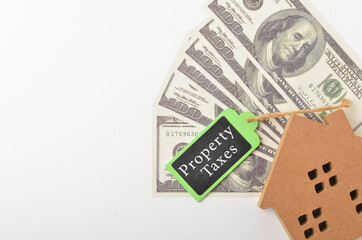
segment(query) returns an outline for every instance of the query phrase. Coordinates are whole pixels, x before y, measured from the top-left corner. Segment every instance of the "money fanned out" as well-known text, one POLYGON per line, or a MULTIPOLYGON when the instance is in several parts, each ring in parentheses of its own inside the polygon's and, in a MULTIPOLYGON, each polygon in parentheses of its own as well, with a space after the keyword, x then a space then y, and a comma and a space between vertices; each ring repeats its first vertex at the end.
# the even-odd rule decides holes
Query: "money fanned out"
MULTIPOLYGON (((230 108, 240 113, 248 111, 258 115, 275 112, 322 107, 336 104, 343 98, 350 98, 354 105, 345 111, 356 134, 362 137, 362 80, 361 61, 307 0, 211 0, 205 5, 211 16, 188 34, 184 41, 154 104, 153 127, 153 190, 155 196, 183 196, 187 195, 184 189, 165 168, 166 164, 225 109, 230 108)), ((275 119, 267 120, 259 125, 257 132, 261 140, 261 145, 226 178, 213 191, 212 196, 257 196, 261 193, 288 118, 282 117, 275 119)), ((322 117, 331 112, 323 112, 318 114, 313 113, 305 114, 305 117, 322 122, 322 117)))

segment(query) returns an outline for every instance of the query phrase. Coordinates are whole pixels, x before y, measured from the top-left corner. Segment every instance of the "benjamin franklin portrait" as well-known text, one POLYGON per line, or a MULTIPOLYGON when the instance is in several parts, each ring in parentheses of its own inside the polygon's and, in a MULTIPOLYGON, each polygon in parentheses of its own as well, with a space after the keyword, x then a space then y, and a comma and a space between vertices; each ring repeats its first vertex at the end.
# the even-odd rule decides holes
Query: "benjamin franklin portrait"
POLYGON ((265 183, 267 176, 271 166, 271 163, 257 156, 252 154, 252 155, 245 159, 228 177, 223 180, 217 188, 218 191, 237 192, 245 193, 248 192, 261 192, 265 183))
MULTIPOLYGON (((292 15, 287 11, 277 14, 263 24, 257 34, 254 42, 256 49, 256 58, 263 68, 268 72, 270 76, 276 79, 280 77, 284 78, 298 75, 307 71, 319 60, 323 53, 324 44, 325 44, 321 27, 317 21, 311 15, 297 13, 296 15, 294 11, 292 15)), ((258 97, 267 99, 277 104, 285 101, 249 60, 245 67, 248 74, 249 85, 251 89, 258 97)))

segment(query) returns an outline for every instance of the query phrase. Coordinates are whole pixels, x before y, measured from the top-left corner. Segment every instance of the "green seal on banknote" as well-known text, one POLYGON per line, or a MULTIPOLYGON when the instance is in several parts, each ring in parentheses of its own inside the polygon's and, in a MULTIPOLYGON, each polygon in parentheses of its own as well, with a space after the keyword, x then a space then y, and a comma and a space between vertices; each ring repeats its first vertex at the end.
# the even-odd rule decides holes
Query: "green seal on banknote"
POLYGON ((243 0, 244 6, 248 9, 254 11, 258 10, 262 7, 263 3, 263 0, 243 0))

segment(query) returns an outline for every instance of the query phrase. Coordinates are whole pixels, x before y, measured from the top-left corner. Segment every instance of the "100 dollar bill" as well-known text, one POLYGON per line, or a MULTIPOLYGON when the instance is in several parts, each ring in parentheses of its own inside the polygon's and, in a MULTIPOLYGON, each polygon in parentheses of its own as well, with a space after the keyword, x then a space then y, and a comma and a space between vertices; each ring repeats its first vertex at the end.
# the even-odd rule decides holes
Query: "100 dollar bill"
MULTIPOLYGON (((174 66, 177 70, 185 75, 190 80, 215 98, 219 101, 218 105, 233 109, 239 112, 249 111, 257 115, 265 114, 266 112, 261 110, 238 83, 234 80, 238 77, 229 74, 233 72, 231 70, 226 72, 225 66, 219 64, 221 59, 216 55, 210 52, 210 47, 202 42, 193 32, 188 35, 190 36, 181 49, 178 59, 175 61, 174 66)), ((281 136, 281 134, 273 124, 272 121, 266 120, 260 124, 258 129, 269 138, 263 142, 268 145, 273 145, 274 143, 276 148, 281 136), (267 142, 268 139, 272 139, 273 142, 267 142)))
MULTIPOLYGON (((220 23, 220 27, 224 32, 228 32, 229 37, 234 44, 234 51, 239 51, 246 55, 249 60, 238 63, 245 69, 247 82, 261 98, 265 98, 280 110, 284 111, 293 108, 306 109, 332 105, 337 103, 343 98, 348 98, 352 100, 353 104, 351 108, 345 110, 352 127, 357 135, 362 136, 362 115, 361 110, 362 80, 361 62, 341 39, 321 17, 308 1, 304 0, 257 1, 251 5, 247 1, 235 0, 212 0, 208 6, 215 20, 220 23)), ((330 112, 323 112, 319 114, 311 113, 305 114, 308 118, 319 121, 330 112)))
MULTIPOLYGON (((223 70, 230 69, 237 75, 239 84, 250 92, 249 96, 254 99, 254 101, 261 104, 260 108, 263 109, 264 113, 278 112, 282 111, 278 107, 278 102, 273 101, 270 99, 259 94, 259 89, 254 87, 247 78, 247 73, 245 67, 246 64, 254 66, 249 60, 245 52, 238 49, 232 35, 227 31, 223 30, 215 20, 208 20, 198 28, 198 34, 202 40, 202 42, 207 42, 211 46, 212 46, 210 51, 215 55, 220 56, 219 64, 222 66, 223 70)), ((281 133, 282 133, 287 121, 286 117, 281 117, 274 120, 275 125, 281 133)), ((274 93, 278 95, 278 92, 274 93)))
MULTIPOLYGON (((204 61, 218 70, 214 73, 221 79, 231 81, 228 79, 233 79, 236 91, 236 96, 240 102, 242 102, 247 105, 249 111, 253 112, 257 115, 265 114, 278 111, 278 109, 269 107, 272 106, 263 98, 258 98, 253 89, 248 86, 245 80, 245 71, 237 61, 241 58, 246 59, 245 54, 233 51, 233 43, 223 31, 212 21, 207 21, 206 25, 202 24, 200 30, 196 33, 195 38, 197 39, 192 46, 188 49, 187 53, 192 57, 200 62, 200 65, 205 65, 204 61)), ((276 135, 279 143, 284 127, 278 119, 267 119, 266 122, 267 127, 276 135)))
MULTIPOLYGON (((176 70, 170 73, 170 77, 165 82, 164 86, 156 102, 156 107, 162 108, 164 112, 168 112, 170 116, 171 114, 182 120, 190 123, 198 127, 207 127, 220 113, 228 107, 226 105, 191 81, 186 75, 176 70)), ((254 152, 255 155, 262 157, 270 161, 272 161, 275 155, 276 149, 265 143, 274 143, 268 141, 268 137, 261 131, 258 128, 256 131, 261 140, 261 144, 254 152)), ((236 107, 236 111, 240 113, 243 112, 240 108, 236 107)))

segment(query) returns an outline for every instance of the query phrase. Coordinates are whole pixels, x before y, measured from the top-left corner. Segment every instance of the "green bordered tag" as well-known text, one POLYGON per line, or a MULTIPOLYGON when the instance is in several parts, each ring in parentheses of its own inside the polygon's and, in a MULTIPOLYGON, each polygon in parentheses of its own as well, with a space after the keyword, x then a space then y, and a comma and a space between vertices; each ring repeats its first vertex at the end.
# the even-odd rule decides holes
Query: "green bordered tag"
POLYGON ((260 145, 260 140, 255 131, 258 125, 258 121, 253 121, 249 123, 247 119, 255 116, 253 113, 245 112, 240 115, 231 109, 227 109, 220 115, 189 144, 172 159, 166 166, 170 172, 197 201, 200 201, 226 177, 231 172, 260 145))

